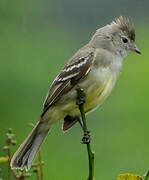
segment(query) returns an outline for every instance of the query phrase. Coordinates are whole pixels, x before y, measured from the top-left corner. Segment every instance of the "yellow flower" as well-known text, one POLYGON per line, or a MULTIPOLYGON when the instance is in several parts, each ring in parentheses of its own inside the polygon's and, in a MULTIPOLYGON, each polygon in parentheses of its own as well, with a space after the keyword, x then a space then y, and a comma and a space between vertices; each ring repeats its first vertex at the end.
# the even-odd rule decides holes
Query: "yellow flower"
POLYGON ((144 178, 136 174, 121 174, 118 176, 118 180, 143 180, 144 178))

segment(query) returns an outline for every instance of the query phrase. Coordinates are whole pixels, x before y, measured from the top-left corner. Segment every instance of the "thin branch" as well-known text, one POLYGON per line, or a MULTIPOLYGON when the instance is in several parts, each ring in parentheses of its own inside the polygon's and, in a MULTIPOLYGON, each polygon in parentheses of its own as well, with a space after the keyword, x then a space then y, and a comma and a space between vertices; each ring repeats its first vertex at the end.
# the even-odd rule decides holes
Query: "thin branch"
POLYGON ((77 91, 77 104, 79 108, 81 114, 83 126, 83 129, 84 135, 82 140, 83 144, 86 144, 87 148, 89 163, 89 175, 88 180, 94 180, 94 153, 92 151, 90 143, 91 139, 90 138, 90 132, 88 130, 86 122, 86 118, 84 108, 85 98, 85 94, 83 90, 84 89, 78 88, 77 91))
POLYGON ((8 180, 12 179, 11 178, 11 172, 10 161, 11 157, 10 144, 8 144, 8 180))
POLYGON ((11 127, 8 131, 7 135, 6 133, 7 139, 6 140, 7 146, 4 147, 5 150, 7 150, 8 162, 8 180, 12 179, 11 178, 11 169, 10 165, 11 155, 11 149, 10 151, 11 146, 13 143, 13 138, 14 134, 12 134, 12 130, 11 127))
POLYGON ((40 180, 40 177, 39 168, 40 167, 36 166, 33 172, 36 173, 37 179, 38 180, 40 180))
POLYGON ((40 175, 40 180, 43 180, 44 179, 43 166, 42 158, 41 151, 39 151, 38 155, 39 161, 40 175))

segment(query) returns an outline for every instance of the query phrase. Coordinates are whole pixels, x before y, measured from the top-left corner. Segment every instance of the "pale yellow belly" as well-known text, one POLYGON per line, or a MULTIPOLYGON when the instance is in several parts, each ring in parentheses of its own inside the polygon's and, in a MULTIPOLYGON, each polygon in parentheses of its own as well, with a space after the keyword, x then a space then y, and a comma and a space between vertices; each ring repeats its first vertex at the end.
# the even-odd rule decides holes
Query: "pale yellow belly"
MULTIPOLYGON (((111 73, 110 71, 102 70, 98 71, 100 70, 96 69, 89 73, 89 74, 86 78, 81 81, 80 81, 78 85, 82 88, 83 88, 86 94, 86 101, 84 105, 85 112, 87 113, 94 110, 95 109, 102 104, 110 93, 116 81, 117 77, 115 73, 111 73)), ((80 116, 80 112, 77 105, 76 104, 76 99, 77 95, 76 90, 77 87, 74 87, 74 88, 62 97, 56 104, 52 106, 46 114, 46 117, 44 118, 48 119, 49 117, 54 120, 54 122, 64 118, 65 116, 69 115, 73 117, 80 116)))
MULTIPOLYGON (((102 85, 97 83, 98 82, 92 82, 90 85, 86 90, 86 101, 84 106, 85 112, 89 112, 92 111, 102 104, 110 93, 115 83, 116 79, 114 76, 110 76, 102 85)), ((80 116, 80 113, 77 105, 76 104, 76 96, 75 94, 75 98, 71 101, 68 104, 68 102, 64 105, 63 103, 63 108, 62 108, 66 115, 69 114, 69 115, 74 117, 75 116, 80 116)), ((74 92, 76 95, 76 91, 74 92)))
POLYGON ((115 77, 116 76, 110 76, 105 83, 102 88, 97 86, 93 84, 87 91, 86 96, 86 102, 84 108, 85 106, 85 111, 87 112, 91 111, 95 109, 103 103, 110 93, 114 85, 116 80, 115 77))
MULTIPOLYGON (((117 78, 113 75, 110 75, 102 84, 97 81, 92 81, 89 83, 81 83, 83 89, 84 87, 86 94, 86 101, 84 107, 86 113, 92 111, 102 104, 110 93, 115 83, 116 79, 117 78)), ((58 120, 62 119, 66 116, 69 115, 73 117, 80 116, 80 112, 77 105, 76 104, 76 90, 74 89, 66 95, 60 101, 50 108, 48 112, 45 117, 47 119, 49 119, 49 116, 52 120, 53 118, 53 122, 57 122, 58 120)))

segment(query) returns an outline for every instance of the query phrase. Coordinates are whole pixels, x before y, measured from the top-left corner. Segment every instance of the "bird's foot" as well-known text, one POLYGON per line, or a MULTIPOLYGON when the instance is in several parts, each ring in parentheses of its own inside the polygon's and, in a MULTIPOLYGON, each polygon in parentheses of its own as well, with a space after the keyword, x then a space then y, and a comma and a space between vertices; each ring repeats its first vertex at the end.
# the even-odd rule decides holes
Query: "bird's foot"
POLYGON ((91 140, 91 138, 90 131, 86 131, 88 132, 85 132, 83 137, 82 140, 82 144, 89 144, 91 140))
POLYGON ((78 89, 80 88, 77 89, 78 96, 76 100, 76 104, 79 106, 85 104, 86 98, 85 99, 85 94, 82 88, 78 89))

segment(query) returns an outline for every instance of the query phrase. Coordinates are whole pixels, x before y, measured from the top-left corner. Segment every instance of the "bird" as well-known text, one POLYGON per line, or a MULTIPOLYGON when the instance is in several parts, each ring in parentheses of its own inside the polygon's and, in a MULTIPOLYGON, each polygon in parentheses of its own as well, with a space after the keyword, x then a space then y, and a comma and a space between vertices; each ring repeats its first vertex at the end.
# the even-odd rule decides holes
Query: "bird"
POLYGON ((135 29, 133 23, 126 17, 121 16, 115 19, 110 23, 98 29, 87 44, 78 50, 68 61, 64 67, 57 76, 51 85, 44 102, 43 109, 39 120, 31 132, 28 136, 20 146, 13 156, 10 164, 12 169, 24 169, 28 170, 30 169, 38 151, 41 145, 50 131, 51 127, 60 120, 62 120, 62 129, 64 132, 68 130, 76 123, 80 120, 81 115, 78 107, 76 103, 77 94, 76 90, 78 87, 82 88, 85 94, 85 99, 84 110, 86 114, 93 111, 102 104, 111 92, 118 78, 122 71, 123 61, 127 55, 131 52, 135 52, 141 55, 141 52, 135 44, 135 29))

